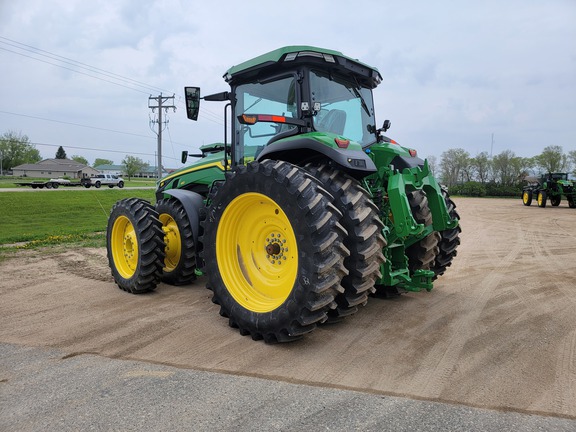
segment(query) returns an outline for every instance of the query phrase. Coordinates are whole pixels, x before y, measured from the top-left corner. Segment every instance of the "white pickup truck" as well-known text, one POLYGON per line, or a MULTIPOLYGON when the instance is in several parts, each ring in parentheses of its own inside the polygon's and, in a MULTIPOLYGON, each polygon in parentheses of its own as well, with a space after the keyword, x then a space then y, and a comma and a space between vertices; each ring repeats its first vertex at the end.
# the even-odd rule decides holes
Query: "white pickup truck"
POLYGON ((85 183, 85 187, 89 188, 92 186, 99 188, 103 185, 107 185, 112 189, 115 185, 122 189, 124 186, 124 180, 120 177, 116 175, 108 174, 98 174, 93 177, 89 178, 85 183))

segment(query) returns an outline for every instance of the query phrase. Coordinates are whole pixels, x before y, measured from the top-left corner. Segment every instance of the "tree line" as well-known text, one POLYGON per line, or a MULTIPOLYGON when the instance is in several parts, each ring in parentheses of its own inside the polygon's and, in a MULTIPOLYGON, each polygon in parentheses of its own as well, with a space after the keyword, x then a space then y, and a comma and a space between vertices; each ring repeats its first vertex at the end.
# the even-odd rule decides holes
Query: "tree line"
POLYGON ((539 155, 531 157, 520 157, 515 155, 513 151, 506 150, 492 157, 487 152, 483 152, 472 158, 466 150, 460 148, 448 150, 442 153, 440 162, 437 167, 435 158, 431 157, 431 167, 442 183, 449 187, 452 193, 475 196, 518 196, 527 177, 538 176, 551 172, 564 172, 571 173, 576 176, 576 149, 565 153, 560 145, 547 146, 539 155))
MULTIPOLYGON (((565 153, 562 147, 554 145, 546 147, 539 155, 527 158, 517 156, 510 150, 506 150, 495 156, 490 156, 487 152, 483 152, 474 157, 462 148, 450 149, 442 153, 439 164, 434 156, 429 156, 428 161, 433 172, 441 182, 449 187, 452 193, 476 196, 517 196, 526 177, 553 172, 571 172, 576 177, 576 149, 565 153)), ((41 159, 40 154, 26 135, 13 132, 7 132, 0 136, 0 159, 3 171, 10 171, 13 167, 26 163, 38 163, 41 159)), ((122 161, 125 174, 130 178, 146 168, 150 165, 137 157, 127 155, 122 161)), ((113 165, 113 160, 96 158, 92 166, 113 165)), ((60 145, 54 158, 67 159, 66 151, 60 145)), ((71 159, 88 166, 88 160, 82 156, 73 155, 71 159)))
MULTIPOLYGON (((10 131, 0 135, 0 165, 2 172, 6 172, 17 166, 24 164, 35 164, 42 160, 40 153, 30 141, 27 135, 10 131)), ((147 168, 150 165, 139 158, 134 156, 127 155, 122 161, 123 171, 129 179, 137 173, 147 168)), ((101 165, 112 165, 115 163, 111 160, 97 157, 91 167, 97 167, 101 165)), ((67 155, 63 147, 59 146, 55 154, 55 159, 68 159, 67 155)), ((73 155, 70 159, 87 166, 91 166, 85 157, 78 155, 73 155)))

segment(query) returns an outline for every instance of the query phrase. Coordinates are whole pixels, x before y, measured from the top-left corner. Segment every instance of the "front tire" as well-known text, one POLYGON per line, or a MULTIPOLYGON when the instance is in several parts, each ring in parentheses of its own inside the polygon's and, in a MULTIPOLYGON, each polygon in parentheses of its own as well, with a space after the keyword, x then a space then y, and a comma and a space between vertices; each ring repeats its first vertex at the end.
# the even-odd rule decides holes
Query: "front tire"
MULTIPOLYGON (((447 267, 451 266, 452 261, 457 254, 457 248, 460 244, 460 234, 462 231, 460 224, 456 228, 444 230, 440 232, 440 238, 438 244, 439 251, 431 268, 435 273, 434 279, 444 274, 447 267)), ((445 201, 449 216, 454 220, 460 220, 460 216, 456 210, 456 204, 452 201, 446 189, 442 188, 442 194, 445 201)))
POLYGON ((112 274, 118 286, 125 291, 136 294, 148 292, 155 289, 160 280, 164 258, 164 246, 162 226, 155 208, 144 200, 136 198, 119 200, 112 208, 107 227, 107 255, 112 274))
MULTIPOLYGON (((429 235, 410 246, 406 248, 406 255, 408 259, 408 266, 411 273, 417 270, 431 270, 439 252, 438 244, 440 240, 440 234, 435 231, 429 235)), ((428 201, 425 193, 421 190, 416 190, 407 193, 408 199, 412 212, 413 217, 417 223, 427 226, 432 225, 432 215, 428 205, 428 201)))
POLYGON ((318 182, 302 169, 286 162, 266 160, 239 167, 228 175, 223 185, 212 195, 204 222, 203 253, 209 288, 213 291, 213 302, 221 306, 220 315, 229 318, 229 325, 238 328, 242 335, 250 335, 255 340, 263 339, 267 342, 285 342, 294 340, 315 329, 317 324, 327 320, 327 312, 335 306, 334 299, 337 294, 344 291, 339 283, 347 273, 343 262, 349 251, 342 245, 346 231, 338 222, 342 215, 331 203, 332 197, 318 182))
POLYGON ((95 183, 95 187, 98 188, 102 187, 101 186, 101 182, 99 181, 98 181, 95 183))
POLYGON ((530 206, 532 202, 533 196, 532 191, 530 190, 524 190, 523 193, 522 197, 523 203, 526 206, 530 206))
POLYGON ((164 232, 165 250, 165 255, 164 266, 162 276, 162 281, 174 285, 181 285, 188 284, 195 280, 196 276, 194 271, 196 267, 196 251, 193 232, 190 221, 182 204, 179 200, 173 199, 163 199, 157 202, 156 207, 162 226, 164 232))
POLYGON ((343 261, 349 273, 342 281, 345 292, 336 296, 337 308, 328 314, 331 321, 336 321, 341 318, 356 313, 359 306, 364 306, 368 300, 368 294, 375 292, 375 282, 382 277, 380 268, 385 259, 382 251, 387 244, 382 234, 383 224, 378 215, 378 209, 371 199, 368 193, 357 180, 345 174, 326 165, 315 166, 307 164, 306 169, 319 180, 334 198, 332 202, 340 211, 344 215, 340 221, 348 233, 344 240, 344 245, 350 250, 350 256, 343 261))
POLYGON ((561 202, 561 197, 559 196, 555 196, 557 197, 551 197, 550 200, 551 205, 557 207, 555 206, 559 206, 561 202))

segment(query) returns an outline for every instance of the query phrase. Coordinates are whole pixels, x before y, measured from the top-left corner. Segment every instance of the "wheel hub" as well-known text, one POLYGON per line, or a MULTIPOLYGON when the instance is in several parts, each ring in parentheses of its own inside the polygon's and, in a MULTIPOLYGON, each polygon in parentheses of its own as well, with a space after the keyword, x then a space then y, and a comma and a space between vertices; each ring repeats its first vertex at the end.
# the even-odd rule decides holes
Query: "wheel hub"
POLYGON ((134 258, 134 240, 132 235, 127 233, 124 237, 123 247, 124 253, 124 255, 127 261, 127 265, 131 268, 133 269, 132 262, 134 258))
POLYGON ((276 265, 281 265, 283 260, 284 261, 287 259, 284 253, 288 252, 288 248, 286 244, 286 240, 282 238, 281 233, 277 232, 275 233, 271 233, 269 237, 266 240, 266 244, 265 248, 268 260, 271 264, 276 265))

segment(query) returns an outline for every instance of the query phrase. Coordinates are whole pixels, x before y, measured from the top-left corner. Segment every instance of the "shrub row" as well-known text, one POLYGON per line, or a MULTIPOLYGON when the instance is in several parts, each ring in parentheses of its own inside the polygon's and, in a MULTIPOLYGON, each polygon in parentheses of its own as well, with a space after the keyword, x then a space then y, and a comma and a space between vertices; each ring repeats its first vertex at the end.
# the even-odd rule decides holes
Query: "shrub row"
POLYGON ((450 195, 458 195, 476 197, 519 197, 522 192, 522 184, 512 185, 502 185, 494 183, 486 183, 484 184, 474 181, 464 183, 455 185, 450 188, 450 195))

